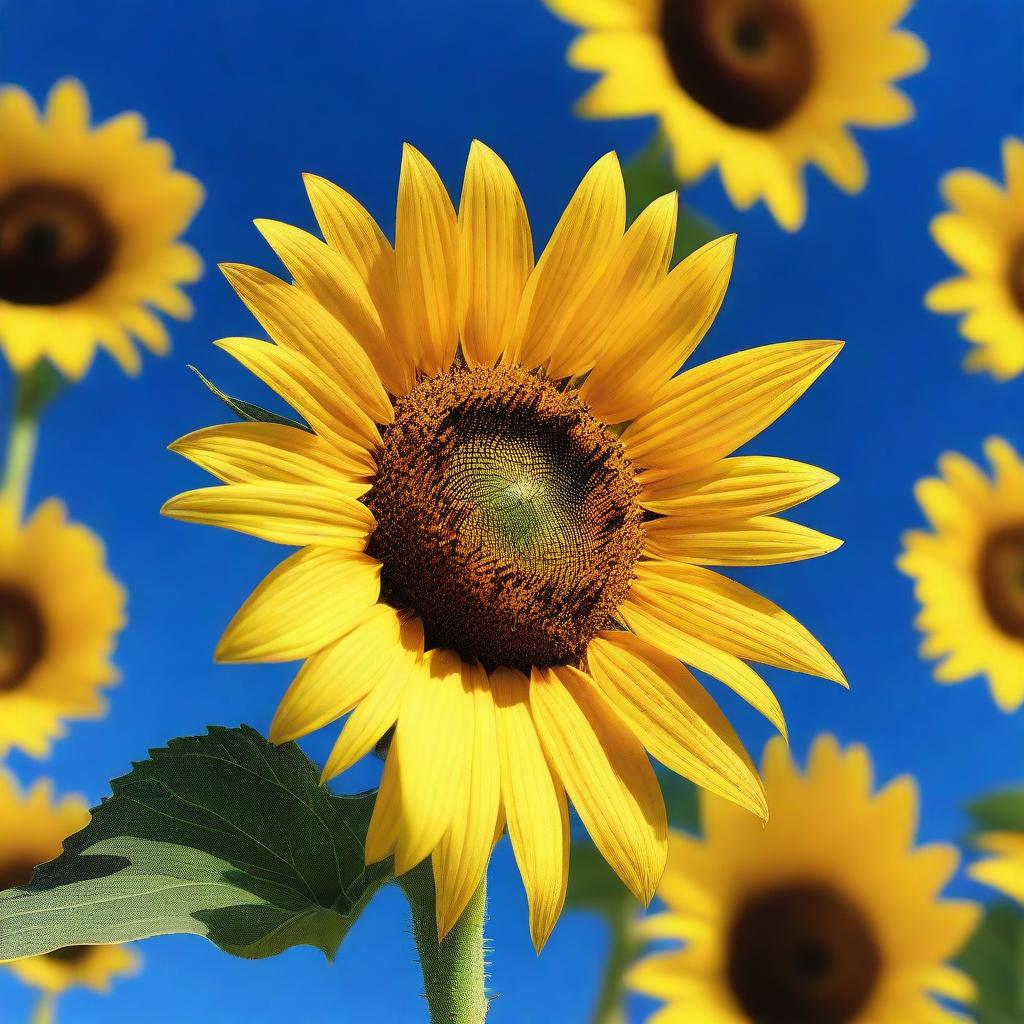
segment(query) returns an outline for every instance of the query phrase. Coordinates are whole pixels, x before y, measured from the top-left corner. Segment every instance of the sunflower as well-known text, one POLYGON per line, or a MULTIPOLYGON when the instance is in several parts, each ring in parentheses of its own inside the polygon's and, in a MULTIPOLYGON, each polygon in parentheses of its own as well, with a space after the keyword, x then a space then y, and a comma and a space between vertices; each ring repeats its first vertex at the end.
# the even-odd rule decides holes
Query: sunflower
POLYGON ((959 332, 975 346, 964 362, 969 370, 986 371, 1003 381, 1024 371, 1024 141, 1010 137, 1003 144, 1005 190, 988 177, 972 170, 955 170, 944 177, 941 184, 942 195, 952 209, 937 216, 931 223, 931 233, 941 249, 961 270, 963 275, 937 284, 926 294, 925 303, 933 312, 962 315, 959 332))
POLYGON ((586 30, 570 47, 569 64, 603 76, 578 105, 581 115, 599 118, 656 115, 672 148, 675 171, 683 183, 695 182, 717 164, 725 189, 734 205, 745 210, 762 197, 779 223, 788 230, 800 229, 805 219, 804 165, 814 163, 847 193, 861 192, 867 181, 867 166, 848 126, 885 127, 907 122, 914 115, 911 101, 891 83, 921 69, 927 62, 927 50, 916 36, 895 27, 913 0, 862 0, 853 4, 826 0, 545 0, 550 10, 586 30))
POLYGON ((26 526, 18 526, 0 505, 0 757, 15 747, 38 758, 48 755, 53 740, 63 735, 61 719, 97 717, 105 711, 105 703, 98 690, 115 682, 118 676, 108 660, 118 631, 123 625, 124 591, 105 568, 103 546, 99 539, 84 527, 67 523, 63 503, 52 499, 40 506, 26 526))
POLYGON ((166 328, 147 306, 181 319, 191 315, 191 303, 178 286, 198 279, 202 265, 193 249, 177 241, 201 203, 204 190, 193 177, 172 169, 172 153, 164 142, 145 138, 145 124, 137 113, 124 113, 91 131, 88 98, 79 82, 65 79, 52 89, 44 116, 20 87, 0 89, 0 320, 0 342, 15 370, 24 371, 45 356, 68 378, 80 379, 91 364, 97 345, 106 348, 126 372, 137 373, 141 364, 132 336, 154 352, 165 353, 169 343, 166 328))
POLYGON ((668 910, 640 923, 643 936, 683 941, 685 949, 656 953, 637 962, 628 978, 631 988, 669 1003, 651 1018, 652 1024, 699 1021, 703 1024, 910 1024, 953 1024, 965 1018, 939 1006, 933 995, 966 1002, 973 994, 967 977, 943 962, 956 953, 980 916, 971 902, 940 900, 938 895, 958 866, 958 852, 947 844, 913 848, 918 803, 913 779, 904 776, 873 795, 871 758, 861 745, 841 751, 832 736, 814 742, 806 775, 798 772, 782 739, 770 741, 762 768, 771 815, 767 826, 702 793, 701 812, 704 840, 672 834, 667 869, 659 893, 668 910))
MULTIPOLYGON (((89 821, 88 806, 78 797, 69 797, 55 801, 50 782, 42 779, 24 794, 11 774, 0 766, 0 891, 28 884, 36 866, 60 855, 64 839, 83 828, 89 821)), ((129 947, 119 945, 66 946, 48 954, 3 964, 23 981, 53 996, 73 987, 86 987, 98 992, 109 992, 113 978, 136 973, 140 959, 129 947)))
POLYGON ((984 447, 993 469, 992 480, 972 461, 957 453, 946 453, 938 463, 943 478, 927 478, 917 483, 916 497, 935 532, 909 531, 904 538, 904 550, 897 565, 916 580, 916 596, 922 607, 915 624, 926 635, 921 650, 923 658, 943 658, 934 673, 940 683, 957 683, 978 675, 986 675, 994 699, 1001 709, 1011 713, 1024 702, 1024 465, 1012 447, 1001 438, 988 439, 984 447))
POLYGON ((976 840, 976 844, 983 852, 993 855, 971 865, 968 871, 972 878, 996 889, 1024 904, 1024 833, 1011 831, 984 833, 976 840))
POLYGON ((398 874, 433 854, 441 935, 451 927, 482 877, 494 840, 506 822, 531 904, 532 935, 539 948, 559 915, 566 888, 568 793, 599 848, 639 899, 649 902, 664 865, 667 829, 662 796, 644 748, 665 765, 763 816, 761 781, 731 727, 683 662, 723 679, 783 729, 780 705, 745 658, 842 681, 837 665, 803 627, 773 604, 704 566, 759 565, 809 558, 835 549, 839 541, 773 515, 831 486, 832 475, 782 458, 726 457, 780 415, 836 357, 838 342, 793 342, 737 353, 672 377, 707 331, 723 299, 733 260, 734 238, 715 240, 668 273, 678 210, 674 194, 655 201, 626 231, 624 181, 613 153, 600 160, 584 178, 535 266, 527 213, 507 166, 477 142, 469 157, 458 216, 436 171, 416 150, 406 147, 399 186, 395 248, 354 198, 321 178, 307 176, 308 194, 327 243, 283 223, 256 222, 296 283, 241 265, 222 269, 274 344, 236 337, 217 343, 286 400, 310 427, 252 421, 199 430, 171 447, 227 484, 179 494, 164 507, 171 518, 226 527, 299 549, 258 587, 227 628, 217 654, 225 662, 306 660, 272 721, 272 741, 294 740, 352 712, 324 769, 325 780, 342 773, 395 725, 368 838, 370 863, 394 853, 398 874))

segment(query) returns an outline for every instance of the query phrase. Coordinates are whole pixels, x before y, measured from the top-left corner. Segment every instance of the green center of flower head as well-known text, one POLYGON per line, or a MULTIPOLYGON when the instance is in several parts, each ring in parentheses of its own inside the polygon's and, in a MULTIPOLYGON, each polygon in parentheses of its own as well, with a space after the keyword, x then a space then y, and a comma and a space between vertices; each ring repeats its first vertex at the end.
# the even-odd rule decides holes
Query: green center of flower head
POLYGON ((810 29, 799 0, 662 0, 661 33, 668 60, 682 89, 719 119, 737 127, 765 131, 780 125, 798 108, 813 84, 816 58, 810 29))
POLYGON ((45 627, 37 605, 30 597, 18 589, 0 584, 0 693, 17 689, 25 680, 43 655, 45 643, 45 627))
POLYGON ((626 594, 643 544, 642 511, 637 502, 639 487, 619 442, 592 418, 574 394, 560 391, 543 378, 516 368, 459 369, 422 381, 396 404, 395 422, 384 430, 374 487, 366 499, 378 523, 368 550, 383 563, 383 596, 395 607, 411 609, 423 618, 430 646, 450 647, 485 664, 521 667, 578 663, 591 637, 613 624, 612 613, 626 594))
POLYGON ((979 567, 981 593, 988 613, 999 628, 1007 635, 1024 640, 1024 526, 1011 526, 995 532, 986 542, 982 550, 979 567))
POLYGON ((0 199, 0 300, 22 305, 56 305, 65 303, 87 293, 99 283, 112 265, 116 244, 114 232, 94 202, 82 193, 56 184, 40 183, 19 186, 0 199))
POLYGON ((882 966, 879 946, 865 917, 844 897, 824 885, 796 883, 758 894, 743 905, 733 922, 728 939, 727 970, 730 987, 745 1016, 759 1024, 850 1024, 857 1019, 872 997, 882 966))

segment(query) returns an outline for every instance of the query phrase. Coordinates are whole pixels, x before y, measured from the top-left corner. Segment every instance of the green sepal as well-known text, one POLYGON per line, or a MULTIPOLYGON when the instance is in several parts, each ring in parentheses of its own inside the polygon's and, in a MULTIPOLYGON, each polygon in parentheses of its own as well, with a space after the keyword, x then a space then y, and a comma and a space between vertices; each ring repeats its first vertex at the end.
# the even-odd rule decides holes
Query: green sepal
POLYGON ((252 422, 264 422, 290 426, 302 429, 312 433, 312 429, 302 421, 279 415, 252 403, 230 396, 220 389, 191 363, 188 367, 212 393, 228 406, 240 419, 252 422))
POLYGON ((1024 788, 1009 788, 982 797, 969 804, 967 809, 979 832, 994 831, 1008 831, 1024 833, 1024 788))
POLYGON ((15 419, 26 420, 36 420, 46 408, 67 386, 67 381, 55 366, 48 360, 44 358, 38 360, 31 368, 20 375, 18 380, 14 412, 15 419))
POLYGON ((365 839, 375 795, 336 796, 320 785, 318 770, 293 742, 275 748, 251 727, 213 728, 204 736, 175 739, 111 784, 112 794, 91 812, 89 825, 66 841, 61 856, 37 870, 29 886, 0 893, 0 961, 42 954, 64 946, 129 941, 172 932, 203 935, 230 954, 250 959, 271 956, 297 944, 318 947, 330 959, 371 896, 393 876, 391 862, 365 867, 365 839))
MULTIPOLYGON (((631 223, 650 203, 664 195, 678 191, 679 183, 672 169, 668 147, 662 135, 658 131, 647 146, 623 168, 627 205, 627 222, 631 223)), ((675 243, 671 261, 673 266, 688 255, 723 233, 715 225, 680 202, 675 243)))
POLYGON ((961 953, 958 961, 959 965, 973 980, 977 989, 977 998, 970 1008, 979 1024, 1020 1024, 1024 1019, 1024 913, 1017 904, 999 903, 988 908, 982 922, 961 953))

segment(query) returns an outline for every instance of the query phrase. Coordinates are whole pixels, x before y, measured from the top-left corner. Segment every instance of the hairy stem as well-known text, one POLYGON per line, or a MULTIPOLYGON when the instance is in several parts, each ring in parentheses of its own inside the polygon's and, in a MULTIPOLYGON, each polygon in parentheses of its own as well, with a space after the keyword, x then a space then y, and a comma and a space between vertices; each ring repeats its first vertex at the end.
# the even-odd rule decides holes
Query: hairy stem
POLYGON ((425 994, 432 1024, 482 1024, 490 1007, 485 993, 484 926, 486 899, 486 878, 482 881, 459 920, 443 942, 438 943, 437 934, 434 881, 429 858, 418 866, 397 879, 410 904, 415 938, 425 986, 425 994))

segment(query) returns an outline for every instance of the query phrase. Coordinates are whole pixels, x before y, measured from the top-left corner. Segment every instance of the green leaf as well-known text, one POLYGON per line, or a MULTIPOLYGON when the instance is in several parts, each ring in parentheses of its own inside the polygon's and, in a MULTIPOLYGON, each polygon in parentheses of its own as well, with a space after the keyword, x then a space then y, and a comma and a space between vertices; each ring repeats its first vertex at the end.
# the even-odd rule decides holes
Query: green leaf
POLYGON ((959 964, 973 979, 978 989, 978 997, 972 1008, 979 1024, 1019 1024, 1024 1018, 1024 914, 1018 906, 1006 903, 1000 903, 989 908, 981 924, 960 955, 959 964))
POLYGON ((1024 832, 1024 789, 1016 788, 997 792, 978 799, 968 806, 968 811, 980 831, 1007 831, 1024 832))
MULTIPOLYGON (((624 167, 623 172, 626 190, 627 208, 627 219, 630 224, 647 205, 664 195, 678 191, 679 184, 671 168, 667 144, 660 133, 656 133, 646 148, 624 167)), ((673 265, 722 233, 715 225, 680 202, 676 239, 671 261, 673 265)))
MULTIPOLYGON (((643 945, 632 925, 640 910, 635 899, 589 839, 572 843, 565 909, 576 909, 599 914, 606 919, 610 933, 610 948, 597 1004, 592 1020, 594 1024, 624 1024, 623 998, 625 974, 641 952, 643 945)), ((659 779, 664 797, 669 824, 674 829, 694 833, 699 830, 699 795, 695 785, 673 773, 659 770, 659 779)))
POLYGON ((188 368, 197 375, 204 385, 217 397, 222 401, 242 420, 274 423, 284 425, 296 427, 312 433, 312 429, 308 425, 301 421, 279 415, 254 404, 228 395, 220 389, 194 366, 190 364, 188 368))
POLYGON ((112 784, 112 794, 93 810, 89 825, 65 842, 63 855, 37 870, 29 887, 0 893, 0 960, 21 958, 72 945, 118 942, 171 933, 191 933, 207 937, 225 951, 249 959, 275 955, 294 945, 312 945, 332 959, 341 941, 370 897, 391 878, 391 864, 364 866, 364 842, 375 795, 335 796, 319 785, 319 772, 294 743, 274 748, 252 728, 211 728, 206 736, 175 739, 112 784))

